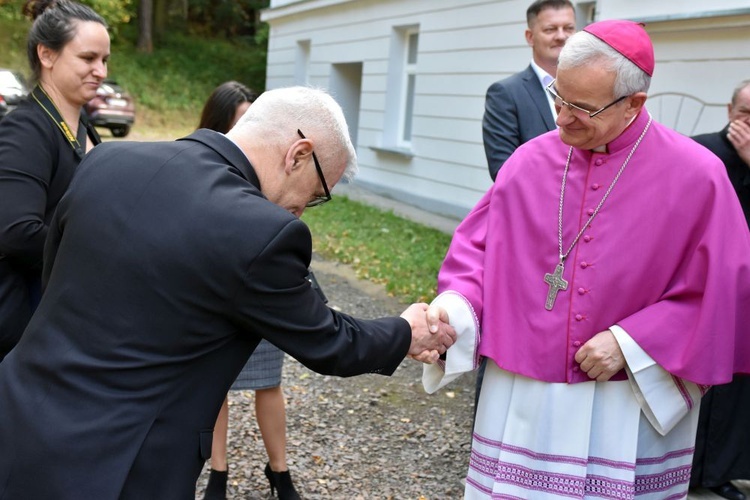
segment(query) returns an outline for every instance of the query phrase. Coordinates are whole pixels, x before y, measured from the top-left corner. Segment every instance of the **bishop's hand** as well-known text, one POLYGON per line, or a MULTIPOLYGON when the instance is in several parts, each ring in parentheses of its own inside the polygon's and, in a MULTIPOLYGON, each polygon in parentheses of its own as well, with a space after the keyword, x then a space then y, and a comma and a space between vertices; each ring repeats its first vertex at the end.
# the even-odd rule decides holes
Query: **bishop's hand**
POLYGON ((614 335, 609 329, 598 333, 581 347, 577 352, 575 356, 575 361, 579 363, 581 369, 592 379, 602 382, 607 381, 618 372, 625 367, 625 361, 624 356, 614 335))
POLYGON ((410 305, 400 316, 409 322, 412 332, 412 339, 408 356, 424 363, 433 363, 456 341, 456 333, 453 327, 448 324, 448 314, 443 308, 422 303, 410 305))

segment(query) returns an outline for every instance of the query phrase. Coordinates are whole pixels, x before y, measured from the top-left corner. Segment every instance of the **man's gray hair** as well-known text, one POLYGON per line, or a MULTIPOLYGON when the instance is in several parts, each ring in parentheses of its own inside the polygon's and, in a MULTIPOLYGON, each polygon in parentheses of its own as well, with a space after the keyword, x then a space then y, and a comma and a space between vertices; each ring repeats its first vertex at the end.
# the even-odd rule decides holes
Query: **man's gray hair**
POLYGON ((558 62, 558 69, 576 68, 582 66, 592 64, 602 65, 607 69, 616 73, 613 93, 614 97, 628 96, 638 92, 647 92, 650 86, 651 77, 623 55, 595 36, 585 31, 580 31, 568 38, 560 54, 558 62))
POLYGON ((264 141, 269 144, 289 144, 298 139, 297 129, 315 143, 315 152, 324 171, 330 171, 330 165, 339 165, 343 155, 346 162, 343 178, 349 179, 357 173, 357 160, 343 112, 339 104, 324 89, 302 86, 292 86, 265 91, 256 99, 237 124, 238 129, 250 127, 261 133, 264 141))
POLYGON ((746 79, 739 83, 735 88, 732 94, 731 104, 734 106, 736 105, 739 94, 742 90, 749 86, 750 86, 750 79, 746 79))

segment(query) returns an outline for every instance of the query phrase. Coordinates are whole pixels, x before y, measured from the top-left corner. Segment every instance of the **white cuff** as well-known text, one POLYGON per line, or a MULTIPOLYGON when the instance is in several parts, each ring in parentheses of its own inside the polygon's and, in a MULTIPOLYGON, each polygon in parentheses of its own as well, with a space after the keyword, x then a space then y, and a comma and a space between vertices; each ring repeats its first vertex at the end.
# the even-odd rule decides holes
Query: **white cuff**
POLYGON ((464 296, 454 291, 447 291, 442 293, 432 301, 431 305, 437 305, 447 311, 450 325, 456 330, 457 340, 447 351, 445 360, 440 360, 434 364, 424 364, 423 369, 423 375, 422 380, 425 391, 431 394, 457 378, 462 374, 476 369, 478 364, 479 324, 473 308, 464 296))
POLYGON ((663 435, 669 433, 680 420, 699 404, 702 394, 701 389, 697 385, 673 376, 654 361, 632 338, 627 332, 618 325, 613 325, 610 329, 615 337, 622 351, 626 361, 626 370, 628 374, 632 390, 644 414, 656 431, 663 435))

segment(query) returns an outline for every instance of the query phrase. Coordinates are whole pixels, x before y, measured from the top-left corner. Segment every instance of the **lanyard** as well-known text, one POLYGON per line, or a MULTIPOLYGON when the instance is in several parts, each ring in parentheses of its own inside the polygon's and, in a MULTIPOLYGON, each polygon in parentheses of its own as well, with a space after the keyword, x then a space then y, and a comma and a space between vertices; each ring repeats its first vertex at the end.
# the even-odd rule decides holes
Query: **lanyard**
POLYGON ((70 128, 63 118, 54 103, 39 84, 31 91, 30 95, 46 113, 62 133, 70 145, 79 160, 82 159, 85 153, 81 144, 85 142, 86 134, 91 140, 93 145, 99 144, 101 140, 98 134, 92 125, 81 115, 80 120, 81 128, 79 126, 78 137, 74 136, 70 128))

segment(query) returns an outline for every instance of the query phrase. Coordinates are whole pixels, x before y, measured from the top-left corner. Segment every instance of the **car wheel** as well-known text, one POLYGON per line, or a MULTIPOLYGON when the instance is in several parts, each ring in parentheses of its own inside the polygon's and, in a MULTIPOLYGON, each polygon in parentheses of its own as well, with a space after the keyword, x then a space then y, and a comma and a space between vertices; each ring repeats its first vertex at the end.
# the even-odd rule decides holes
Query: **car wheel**
POLYGON ((130 130, 130 127, 126 126, 119 126, 115 127, 109 128, 113 136, 119 138, 127 136, 130 130))

